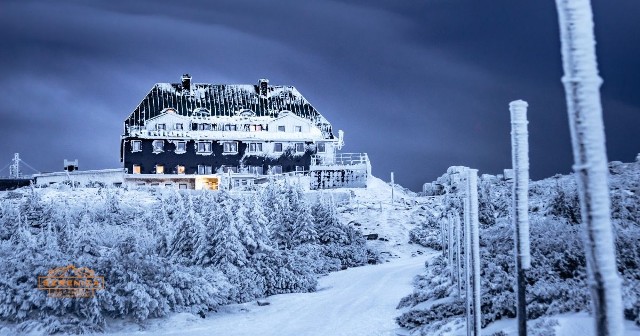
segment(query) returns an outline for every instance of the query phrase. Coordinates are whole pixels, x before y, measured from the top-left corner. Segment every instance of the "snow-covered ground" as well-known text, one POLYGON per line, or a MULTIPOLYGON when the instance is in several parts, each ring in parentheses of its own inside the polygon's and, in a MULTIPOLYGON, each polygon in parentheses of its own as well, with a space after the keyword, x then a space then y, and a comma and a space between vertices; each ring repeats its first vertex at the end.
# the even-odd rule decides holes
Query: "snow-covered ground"
POLYGON ((202 319, 191 314, 175 314, 171 318, 147 322, 153 323, 144 331, 139 331, 139 327, 130 326, 108 334, 113 335, 247 335, 276 335, 280 336, 317 335, 351 335, 355 336, 396 335, 401 332, 394 319, 399 313, 396 307, 400 299, 412 291, 411 281, 424 267, 424 262, 430 255, 400 258, 387 263, 354 268, 330 274, 320 279, 317 292, 276 295, 268 298, 269 306, 259 306, 255 302, 226 306, 202 319))

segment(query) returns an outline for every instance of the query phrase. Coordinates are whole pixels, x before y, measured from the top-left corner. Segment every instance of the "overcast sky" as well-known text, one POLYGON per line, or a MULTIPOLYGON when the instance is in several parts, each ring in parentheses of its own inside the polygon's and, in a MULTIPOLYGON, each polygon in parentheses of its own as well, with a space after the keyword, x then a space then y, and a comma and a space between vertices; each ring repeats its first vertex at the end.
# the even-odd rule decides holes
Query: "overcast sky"
MULTIPOLYGON (((345 152, 368 152, 375 175, 389 181, 389 173, 394 170, 397 182, 414 190, 443 174, 448 166, 463 165, 478 168, 481 173, 497 174, 511 165, 508 102, 519 99, 529 101, 531 177, 537 179, 571 171, 572 157, 564 97, 557 18, 554 1, 493 0, 489 1, 469 0, 254 1, 238 0, 206 1, 110 0, 106 1, 50 1, 2 0, 0 7, 0 80, 5 91, 0 108, 0 169, 18 152, 27 163, 42 171, 61 171, 63 159, 79 159, 82 170, 120 167, 119 144, 124 120, 156 82, 177 82, 183 73, 189 72, 197 83, 255 84, 262 77, 277 85, 293 85, 338 129, 345 130, 345 152)), ((602 93, 609 160, 632 161, 640 150, 640 19, 640 2, 636 0, 594 0, 598 59, 604 83, 602 93)))

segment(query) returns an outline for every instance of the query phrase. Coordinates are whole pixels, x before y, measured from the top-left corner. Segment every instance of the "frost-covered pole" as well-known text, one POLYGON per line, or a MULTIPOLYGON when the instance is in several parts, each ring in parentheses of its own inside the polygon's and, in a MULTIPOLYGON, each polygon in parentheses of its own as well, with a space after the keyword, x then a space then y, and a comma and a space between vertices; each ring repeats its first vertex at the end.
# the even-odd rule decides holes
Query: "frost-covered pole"
POLYGON ((465 287, 466 291, 465 298, 466 322, 468 336, 472 335, 472 327, 471 306, 472 302, 471 267, 472 258, 471 251, 471 235, 469 209, 469 201, 468 184, 466 184, 466 189, 464 199, 463 215, 464 217, 464 233, 465 245, 464 249, 465 261, 465 265, 464 269, 465 273, 465 287))
POLYGON ((480 267, 479 242, 479 230, 478 207, 477 169, 468 169, 468 189, 470 229, 472 265, 473 281, 472 285, 473 317, 473 335, 480 335, 481 322, 480 267))
POLYGON ((461 226, 459 214, 456 214, 454 220, 455 218, 456 246, 456 273, 458 289, 458 298, 462 297, 461 290, 462 292, 462 286, 461 282, 462 278, 461 271, 461 246, 460 246, 462 238, 461 235, 461 226))
POLYGON ((512 196, 512 211, 515 228, 516 289, 517 303, 516 309, 518 324, 518 336, 527 336, 526 291, 525 270, 530 268, 529 217, 528 219, 529 165, 528 150, 527 109, 528 105, 525 101, 519 100, 510 102, 512 157, 512 166, 514 173, 514 180, 512 196))
POLYGON ((608 184, 608 171, 604 129, 599 89, 602 81, 598 73, 595 50, 592 8, 589 0, 556 0, 559 20, 564 75, 562 79, 565 89, 574 158, 574 169, 577 182, 581 207, 581 216, 586 232, 584 238, 586 260, 597 334, 607 336, 620 335, 624 334, 621 297, 620 278, 617 272, 615 250, 610 215, 610 202, 608 184))
POLYGON ((451 278, 451 283, 455 282, 455 277, 454 273, 455 269, 453 262, 453 246, 454 242, 453 237, 453 226, 452 217, 450 213, 448 216, 447 222, 448 230, 448 257, 449 271, 451 278))

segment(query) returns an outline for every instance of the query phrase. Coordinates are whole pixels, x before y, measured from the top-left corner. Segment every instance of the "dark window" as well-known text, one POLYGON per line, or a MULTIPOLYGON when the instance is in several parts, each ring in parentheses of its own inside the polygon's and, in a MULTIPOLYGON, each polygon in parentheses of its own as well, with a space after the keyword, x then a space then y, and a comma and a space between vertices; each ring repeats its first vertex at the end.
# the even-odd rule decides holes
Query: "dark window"
POLYGON ((212 166, 208 165, 198 165, 198 174, 203 175, 208 175, 212 174, 212 166))
POLYGON ((181 123, 176 123, 174 129, 177 130, 181 130, 179 131, 183 130, 183 124, 181 123))
POLYGON ((263 167, 261 166, 249 166, 249 173, 257 175, 262 175, 263 173, 263 167))
POLYGON ((295 126, 295 132, 302 132, 302 126, 295 126))
POLYGON ((249 152, 262 152, 262 143, 250 143, 249 146, 249 152))
POLYGON ((227 131, 235 131, 237 130, 237 126, 235 124, 231 125, 233 124, 227 124, 224 126, 224 130, 227 131))
POLYGON ((162 123, 163 124, 156 124, 156 130, 166 130, 166 124, 162 123))
POLYGON ((238 152, 237 147, 237 142, 227 142, 223 143, 223 149, 224 153, 236 153, 238 152))
POLYGON ((305 151, 304 144, 305 143, 296 143, 295 146, 296 152, 303 152, 305 151))
POLYGON ((198 130, 210 130, 212 129, 212 125, 207 123, 200 123, 202 124, 198 124, 198 130))
POLYGON ((153 143, 153 152, 162 152, 164 147, 164 140, 154 140, 153 143))
POLYGON ((286 130, 285 126, 278 126, 278 132, 285 132, 286 130))
POLYGON ((272 166, 271 169, 271 173, 274 174, 282 174, 282 166, 278 165, 274 166, 272 166))
POLYGON ((178 153, 182 153, 186 152, 186 142, 184 141, 178 141, 176 144, 176 148, 175 152, 178 153))
POLYGON ((198 142, 197 147, 197 152, 202 153, 210 153, 212 150, 212 146, 211 142, 198 142))
POLYGON ((295 171, 298 172, 304 172, 305 168, 304 170, 304 166, 295 166, 295 171))
POLYGON ((324 142, 321 142, 317 143, 317 152, 322 153, 324 153, 326 150, 326 146, 324 142))
POLYGON ((142 150, 142 142, 139 140, 134 140, 130 143, 132 143, 132 152, 137 152, 142 150))
POLYGON ((274 152, 282 152, 283 144, 281 143, 274 143, 274 152))

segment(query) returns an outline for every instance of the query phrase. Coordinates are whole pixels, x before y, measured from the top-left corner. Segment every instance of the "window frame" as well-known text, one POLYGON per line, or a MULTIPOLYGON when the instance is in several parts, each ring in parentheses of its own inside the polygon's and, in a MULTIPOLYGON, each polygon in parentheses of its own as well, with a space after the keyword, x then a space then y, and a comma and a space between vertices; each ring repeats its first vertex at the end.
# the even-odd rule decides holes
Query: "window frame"
POLYGON ((253 153, 258 153, 263 152, 263 144, 258 142, 253 142, 248 144, 248 152, 253 153))
POLYGON ((277 127, 277 131, 280 132, 286 132, 286 126, 284 125, 278 125, 277 127))
POLYGON ((184 124, 182 123, 175 123, 174 126, 174 130, 179 131, 183 131, 184 129, 184 124))
POLYGON ((302 126, 298 125, 294 126, 294 132, 299 133, 303 132, 302 131, 302 126))
POLYGON ((316 146, 316 151, 319 153, 326 153, 326 143, 324 142, 318 142, 316 146))
POLYGON ((141 174, 142 170, 142 168, 140 164, 133 164, 132 169, 132 174, 141 174))
POLYGON ((213 149, 212 142, 210 141, 197 141, 196 146, 196 153, 203 154, 210 154, 214 151, 211 150, 213 149), (204 145, 205 149, 203 150, 200 149, 201 144, 202 145, 204 145), (208 150, 206 149, 207 145, 208 143, 208 150))
POLYGON ((131 140, 131 152, 141 152, 142 150, 142 141, 140 140, 131 140), (136 144, 137 146, 139 148, 136 148, 136 144))
POLYGON ((159 123, 155 125, 156 131, 166 131, 166 124, 164 123, 159 123))
POLYGON ((278 153, 282 153, 284 148, 283 143, 279 142, 275 142, 277 143, 274 143, 273 152, 278 153), (280 149, 278 150, 277 148, 279 145, 280 149))
POLYGON ((187 142, 185 141, 176 141, 175 144, 176 148, 174 152, 177 154, 179 154, 186 153, 187 149, 187 142), (182 149, 180 149, 180 145, 184 145, 184 148, 182 149))
POLYGON ((294 148, 296 153, 304 153, 306 151, 305 148, 305 144, 302 142, 296 142, 294 148), (298 150, 301 148, 303 150, 298 150))
POLYGON ((236 141, 224 141, 226 142, 222 142, 223 150, 223 154, 237 154, 238 152, 238 142, 236 141))
POLYGON ((153 152, 154 153, 159 153, 164 152, 164 140, 155 139, 157 140, 153 140, 152 144, 153 152), (157 146, 157 144, 160 144, 160 146, 157 146))
POLYGON ((198 175, 211 175, 213 172, 212 166, 210 165, 198 165, 197 170, 198 175))

